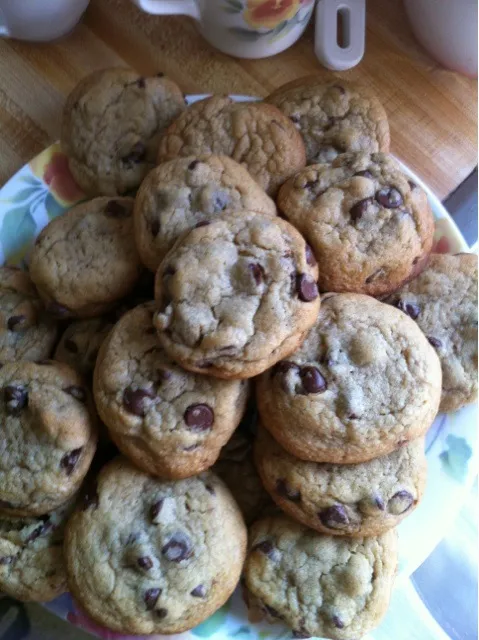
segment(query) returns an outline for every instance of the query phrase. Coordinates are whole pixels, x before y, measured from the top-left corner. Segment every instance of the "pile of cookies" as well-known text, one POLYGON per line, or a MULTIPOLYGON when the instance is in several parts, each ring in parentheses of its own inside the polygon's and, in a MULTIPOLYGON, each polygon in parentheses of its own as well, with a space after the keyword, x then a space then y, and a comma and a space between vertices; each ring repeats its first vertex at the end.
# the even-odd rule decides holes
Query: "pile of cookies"
POLYGON ((407 177, 389 154, 389 126, 381 103, 365 89, 336 79, 306 78, 280 88, 262 102, 237 103, 216 95, 187 107, 176 83, 161 75, 147 79, 128 69, 107 69, 85 78, 67 98, 62 126, 62 142, 73 176, 90 199, 47 224, 32 247, 28 272, 9 266, 0 269, 0 410, 3 428, 0 450, 0 590, 20 599, 46 601, 69 589, 81 608, 99 624, 125 634, 179 633, 194 627, 218 609, 241 581, 250 616, 287 624, 295 638, 322 636, 339 640, 358 638, 378 625, 387 608, 397 566, 396 525, 419 505, 426 481, 424 437, 438 410, 451 411, 477 399, 477 257, 430 255, 435 224, 424 191, 407 177))

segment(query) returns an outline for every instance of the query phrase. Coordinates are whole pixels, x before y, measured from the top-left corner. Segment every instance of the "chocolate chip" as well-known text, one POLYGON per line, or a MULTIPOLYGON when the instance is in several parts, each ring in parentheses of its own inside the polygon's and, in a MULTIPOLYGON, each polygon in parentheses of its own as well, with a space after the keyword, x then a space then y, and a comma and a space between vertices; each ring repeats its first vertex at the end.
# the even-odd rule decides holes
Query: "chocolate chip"
POLYGON ((169 560, 173 562, 179 562, 188 559, 193 555, 193 551, 191 541, 187 535, 181 532, 179 532, 174 534, 162 548, 162 554, 169 560))
POLYGON ((301 502, 301 492, 298 490, 293 488, 289 485, 285 479, 281 478, 276 481, 276 491, 280 496, 285 498, 290 501, 298 503, 301 502))
POLYGON ((195 450, 201 447, 202 446, 198 443, 188 446, 182 448, 183 451, 190 452, 195 450))
POLYGON ((147 610, 152 610, 155 606, 158 599, 162 592, 161 588, 151 588, 146 590, 143 598, 146 605, 147 610))
POLYGON ((332 621, 335 626, 336 627, 340 629, 344 628, 344 624, 342 620, 336 615, 333 615, 332 620, 332 621))
POLYGON ((193 160, 188 166, 188 170, 194 170, 200 163, 200 161, 198 160, 193 160))
POLYGON ((207 592, 205 586, 202 584, 200 584, 191 591, 190 594, 194 597, 203 598, 205 597, 207 592))
POLYGON ((386 187, 376 192, 375 196, 378 203, 384 207, 390 209, 397 208, 403 204, 403 198, 400 192, 394 187, 386 187))
POLYGON ((137 164, 141 163, 144 159, 146 155, 146 148, 145 144, 138 140, 127 155, 122 158, 122 162, 125 164, 137 164))
POLYGON ((159 219, 155 219, 151 221, 150 226, 150 231, 153 237, 155 237, 159 234, 161 226, 160 223, 159 219))
POLYGON ((196 431, 204 431, 212 427, 214 420, 214 411, 206 404, 192 404, 184 411, 184 420, 187 426, 196 431))
POLYGON ((82 510, 85 511, 91 507, 97 508, 99 504, 99 497, 97 491, 97 486, 95 485, 88 490, 84 495, 82 503, 82 510))
POLYGON ((71 475, 81 455, 83 447, 75 449, 68 453, 63 456, 60 462, 60 467, 66 471, 67 475, 71 475))
POLYGON ((216 495, 216 493, 214 487, 206 483, 205 488, 211 495, 216 495))
POLYGON ((60 319, 70 317, 71 313, 65 306, 61 305, 55 301, 51 301, 51 302, 47 304, 47 311, 56 317, 60 319))
POLYGON ((165 608, 160 608, 156 610, 155 611, 155 615, 160 619, 164 619, 168 614, 168 610, 165 608))
POLYGON ((137 80, 137 84, 139 88, 145 88, 146 86, 145 78, 141 77, 137 80))
POLYGON ((13 331, 22 331, 26 323, 27 319, 25 315, 15 315, 17 316, 12 316, 8 318, 7 322, 7 326, 8 330, 13 331))
POLYGON ((323 525, 329 528, 334 529, 343 529, 347 527, 350 523, 348 515, 344 507, 338 504, 327 508, 321 511, 318 515, 323 525))
POLYGON ((293 638, 300 640, 305 640, 311 638, 311 635, 307 632, 303 630, 293 630, 292 634, 293 638))
POLYGON ((306 182, 302 188, 309 190, 313 190, 316 185, 317 185, 319 181, 317 180, 312 180, 314 181, 310 181, 306 182))
POLYGON ((151 390, 139 388, 140 389, 134 389, 130 386, 125 389, 123 396, 123 405, 128 412, 140 417, 144 417, 150 405, 151 398, 154 398, 154 394, 151 390))
POLYGON ((342 85, 338 84, 332 86, 332 89, 337 90, 341 95, 345 95, 346 91, 346 90, 342 85))
POLYGON ((164 501, 164 499, 161 499, 154 503, 150 509, 150 515, 152 520, 155 520, 161 511, 164 501))
POLYGON ((204 220, 197 223, 194 228, 198 228, 203 227, 210 225, 210 221, 206 220, 204 220))
POLYGON ((76 343, 71 339, 66 339, 64 342, 64 346, 66 350, 72 353, 78 353, 79 349, 76 343))
POLYGON ((293 369, 298 371, 300 368, 296 363, 285 360, 279 362, 273 367, 272 371, 273 377, 279 374, 282 375, 293 369))
POLYGON ((409 492, 405 490, 401 490, 392 496, 388 502, 388 511, 395 515, 400 515, 406 511, 412 506, 414 502, 414 498, 409 492))
POLYGON ((130 211, 124 206, 117 201, 111 199, 106 205, 104 212, 107 217, 118 218, 118 219, 130 217, 130 211))
POLYGON ((433 347, 438 348, 442 347, 442 341, 438 339, 433 336, 427 336, 427 338, 429 342, 433 347))
POLYGON ((27 406, 28 400, 28 393, 24 386, 9 385, 4 388, 4 398, 6 406, 6 412, 10 415, 17 415, 27 406))
POLYGON ((378 509, 382 511, 385 510, 385 504, 383 499, 382 498, 382 497, 376 495, 375 497, 374 495, 374 502, 378 509))
POLYGON ((412 264, 415 265, 420 261, 421 257, 422 256, 418 256, 413 259, 412 264))
POLYGON ((176 274, 176 269, 171 265, 167 265, 163 270, 163 277, 168 277, 176 274))
POLYGON ((363 171, 359 171, 354 174, 356 176, 364 177, 369 179, 373 179, 374 176, 372 174, 369 170, 361 170, 363 171))
POLYGON ((252 551, 258 551, 271 558, 274 556, 276 550, 274 546, 270 541, 266 540, 263 541, 255 545, 252 549, 252 551))
POLYGON ((306 394, 315 393, 319 393, 324 392, 327 388, 327 384, 324 378, 320 372, 316 367, 312 366, 306 366, 301 368, 300 373, 303 389, 306 394))
POLYGON ((413 190, 417 188, 418 186, 416 183, 411 180, 408 180, 408 185, 409 185, 411 190, 413 190))
POLYGON ((305 255, 307 264, 311 266, 315 266, 317 265, 317 261, 315 257, 312 249, 310 245, 306 243, 305 251, 305 255))
POLYGON ((71 387, 64 388, 63 391, 81 402, 86 402, 87 395, 86 391, 83 387, 77 386, 69 386, 71 387))
POLYGON ((195 363, 195 366, 201 369, 206 369, 211 367, 215 364, 211 361, 205 360, 201 361, 199 361, 195 363))
POLYGON ((11 564, 15 560, 15 556, 2 556, 4 557, 0 557, 0 566, 3 565, 7 565, 11 564))
POLYGON ((250 263, 249 265, 248 263, 248 268, 258 286, 263 282, 265 274, 263 267, 258 263, 250 263))
POLYGON ((300 122, 300 116, 296 114, 293 114, 289 116, 289 117, 292 122, 296 124, 300 122))
POLYGON ((404 300, 400 299, 393 305, 408 315, 413 319, 415 319, 419 316, 420 312, 420 307, 414 303, 410 303, 404 300))
POLYGON ((316 283, 310 275, 304 274, 296 274, 296 288, 298 295, 299 299, 305 302, 310 302, 316 299, 319 295, 318 288, 316 283))
POLYGON ((351 207, 350 212, 350 217, 354 222, 360 219, 367 211, 369 205, 372 201, 371 198, 367 198, 360 201, 351 207))
POLYGON ((148 556, 138 557, 137 563, 139 567, 147 571, 153 567, 153 563, 150 557, 148 556))

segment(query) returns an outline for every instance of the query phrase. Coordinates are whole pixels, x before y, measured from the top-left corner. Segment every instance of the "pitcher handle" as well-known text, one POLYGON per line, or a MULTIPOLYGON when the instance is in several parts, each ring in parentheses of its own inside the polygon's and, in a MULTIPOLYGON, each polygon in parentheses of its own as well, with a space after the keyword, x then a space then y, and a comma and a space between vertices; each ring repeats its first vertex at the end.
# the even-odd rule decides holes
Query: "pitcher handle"
POLYGON ((365 0, 319 0, 316 12, 315 41, 315 52, 317 57, 324 66, 333 70, 342 71, 350 68, 358 64, 364 55, 365 43, 365 0), (338 36, 342 41, 338 42, 338 36))
POLYGON ((133 2, 145 12, 155 15, 186 15, 200 21, 200 11, 196 0, 133 0, 133 2))

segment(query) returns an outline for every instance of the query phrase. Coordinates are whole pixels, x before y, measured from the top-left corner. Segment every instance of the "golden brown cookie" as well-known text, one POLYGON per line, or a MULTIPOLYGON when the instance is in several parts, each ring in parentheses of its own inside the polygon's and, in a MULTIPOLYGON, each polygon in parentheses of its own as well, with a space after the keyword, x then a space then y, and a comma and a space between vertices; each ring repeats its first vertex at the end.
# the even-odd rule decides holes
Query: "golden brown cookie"
POLYGON ((306 161, 304 143, 291 120, 275 107, 269 104, 252 102, 235 102, 229 97, 213 96, 193 104, 170 126, 160 142, 158 159, 159 163, 179 157, 194 156, 210 153, 228 156, 244 166, 266 192, 273 197, 284 181, 305 165, 306 161))
POLYGON ((109 68, 93 72, 81 80, 67 98, 63 113, 61 136, 62 148, 68 156, 71 173, 82 190, 91 196, 102 195, 122 195, 138 186, 149 170, 155 166, 159 137, 165 128, 185 110, 183 94, 175 83, 161 74, 153 77, 144 77, 128 68, 109 68))

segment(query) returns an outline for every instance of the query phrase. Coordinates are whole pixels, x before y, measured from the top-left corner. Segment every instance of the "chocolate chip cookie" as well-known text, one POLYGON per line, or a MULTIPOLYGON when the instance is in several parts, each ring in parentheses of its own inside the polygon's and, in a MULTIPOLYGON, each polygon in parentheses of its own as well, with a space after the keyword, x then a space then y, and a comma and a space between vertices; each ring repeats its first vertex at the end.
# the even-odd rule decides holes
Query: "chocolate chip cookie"
POLYGON ((114 325, 113 319, 110 315, 84 320, 74 321, 67 328, 63 334, 56 348, 54 355, 54 359, 60 362, 64 362, 77 370, 87 379, 92 376, 100 346, 114 325))
POLYGON ((57 322, 45 313, 44 306, 34 286, 28 273, 16 267, 1 267, 0 272, 0 364, 21 360, 34 361, 49 358, 54 347, 57 336, 57 322))
POLYGON ((182 92, 174 82, 160 74, 153 77, 144 77, 129 68, 110 68, 91 73, 74 88, 67 99, 63 113, 61 136, 62 148, 68 156, 71 173, 80 187, 89 195, 121 195, 137 187, 150 169, 154 168, 160 135, 167 126, 186 109, 182 92))
POLYGON ((41 364, 23 362, 6 364, 0 370, 0 418, 2 426, 2 442, 0 448, 0 513, 16 516, 32 516, 46 514, 67 501, 78 489, 88 469, 96 447, 96 430, 87 392, 78 373, 66 365, 52 361, 45 361, 41 364))
POLYGON ((121 451, 147 472, 171 479, 194 475, 210 467, 218 457, 221 448, 227 441, 240 421, 246 405, 248 386, 245 381, 234 380, 228 381, 192 373, 182 369, 168 358, 160 344, 153 324, 154 305, 141 305, 127 313, 115 326, 101 348, 94 375, 94 392, 97 409, 112 438, 121 451))
POLYGON ((293 226, 281 219, 248 212, 221 215, 211 224, 194 229, 176 243, 159 267, 156 278, 156 301, 159 310, 154 320, 161 343, 168 355, 189 370, 226 378, 245 378, 255 376, 298 348, 306 332, 316 321, 320 303, 317 285, 317 265, 303 238, 293 226))
POLYGON ((302 136, 306 147, 307 164, 330 162, 339 154, 349 151, 364 151, 368 152, 389 151, 390 140, 388 119, 383 107, 377 97, 364 87, 337 79, 326 81, 321 76, 315 75, 301 78, 280 87, 264 100, 278 107, 295 125, 302 136))
POLYGON ((257 389, 258 408, 264 425, 278 442, 290 453, 303 460, 344 464, 364 462, 390 453, 408 442, 425 434, 433 421, 438 409, 441 391, 441 366, 435 351, 415 322, 398 310, 367 296, 356 294, 335 294, 324 297, 317 322, 298 351, 287 360, 283 360, 259 379, 257 389))
POLYGON ((240 210, 250 210, 272 216, 276 215, 276 207, 274 203, 252 178, 246 169, 227 156, 205 156, 180 158, 164 163, 149 173, 140 188, 136 197, 134 214, 136 243, 143 263, 152 271, 156 271, 160 263, 177 238, 183 233, 202 223, 214 220, 219 213, 240 210))
POLYGON ((67 591, 67 580, 63 552, 64 527, 73 507, 74 502, 70 501, 47 514, 36 518, 17 518, 0 516, 0 591, 18 600, 44 602, 49 601, 67 591))
POLYGON ((439 356, 442 368, 442 392, 439 410, 443 412, 453 411, 477 400, 478 380, 478 353, 477 349, 478 331, 478 257, 472 254, 463 253, 455 255, 432 255, 427 269, 416 279, 397 292, 387 300, 416 321, 439 356))
POLYGON ((247 558, 244 571, 247 604, 252 614, 261 614, 271 622, 282 622, 291 627, 295 638, 326 637, 335 640, 355 640, 378 626, 388 607, 397 567, 397 536, 395 530, 391 530, 378 537, 352 538, 325 535, 303 526, 284 515, 261 519, 250 530, 247 558))
POLYGON ((252 176, 269 195, 274 196, 282 183, 305 165, 306 160, 304 143, 294 124, 274 106, 265 103, 247 102, 235 102, 229 97, 213 96, 190 105, 167 130, 160 143, 158 159, 159 163, 179 157, 194 156, 210 153, 229 156, 246 168, 252 176))
POLYGON ((264 429, 260 429, 259 435, 255 443, 255 460, 264 485, 278 505, 289 515, 307 526, 324 533, 355 536, 371 536, 378 535, 394 527, 418 505, 425 488, 427 469, 423 438, 412 441, 392 453, 363 463, 352 465, 337 465, 302 461, 285 451, 264 429))
POLYGON ((247 436, 243 429, 238 428, 229 441, 223 448, 219 458, 212 470, 223 480, 230 490, 239 506, 247 525, 264 515, 265 511, 273 505, 271 498, 264 488, 254 464, 253 455, 252 439, 247 436))
POLYGON ((321 291, 366 293, 375 296, 387 295, 418 274, 424 268, 432 246, 434 231, 434 221, 426 193, 409 180, 392 157, 381 153, 342 154, 330 165, 324 164, 307 167, 283 185, 278 196, 278 205, 285 217, 301 231, 311 246, 321 267, 319 271, 319 286, 321 291))
POLYGON ((119 457, 100 472, 96 492, 91 492, 82 508, 75 513, 67 525, 65 549, 69 587, 81 607, 98 623, 118 632, 128 634, 174 634, 190 629, 208 617, 226 601, 237 584, 245 557, 246 529, 238 508, 231 495, 219 478, 209 472, 184 480, 165 482, 141 472, 125 459, 119 457))
POLYGON ((60 318, 76 317, 83 318, 98 316, 112 308, 115 303, 132 291, 143 270, 133 238, 133 198, 97 198, 88 202, 75 206, 65 214, 51 221, 38 236, 31 254, 30 271, 32 279, 45 302, 49 312, 60 318))

